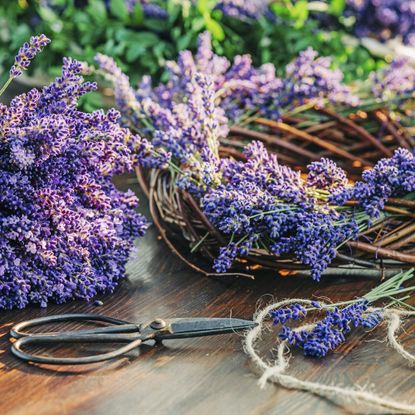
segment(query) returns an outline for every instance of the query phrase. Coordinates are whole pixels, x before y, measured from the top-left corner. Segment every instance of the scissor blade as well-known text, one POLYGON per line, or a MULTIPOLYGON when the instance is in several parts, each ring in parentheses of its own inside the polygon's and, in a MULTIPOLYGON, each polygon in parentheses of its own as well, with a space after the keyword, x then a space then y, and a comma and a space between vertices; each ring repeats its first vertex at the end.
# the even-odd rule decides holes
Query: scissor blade
POLYGON ((170 322, 170 333, 164 333, 157 337, 161 339, 168 339, 207 336, 230 333, 236 332, 252 328, 256 326, 256 323, 252 321, 234 318, 185 318, 181 319, 172 319, 170 322))

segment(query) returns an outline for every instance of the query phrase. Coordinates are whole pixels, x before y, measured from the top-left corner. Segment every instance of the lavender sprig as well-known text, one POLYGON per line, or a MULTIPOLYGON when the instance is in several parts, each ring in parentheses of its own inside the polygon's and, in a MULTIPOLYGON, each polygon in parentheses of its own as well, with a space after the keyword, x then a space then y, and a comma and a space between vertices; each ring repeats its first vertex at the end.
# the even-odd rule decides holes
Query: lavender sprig
MULTIPOLYGON (((352 189, 345 189, 346 197, 356 199, 371 218, 378 218, 381 214, 383 208, 388 199, 393 196, 398 197, 407 195, 415 191, 415 153, 403 148, 396 150, 392 157, 382 159, 376 164, 374 168, 363 172, 362 181, 357 182, 352 189)), ((339 192, 338 197, 345 199, 344 193, 339 192)))
POLYGON ((0 97, 6 89, 13 79, 21 75, 23 71, 27 70, 31 62, 34 58, 50 41, 44 34, 39 35, 31 37, 29 42, 23 44, 15 58, 15 61, 9 73, 9 78, 3 86, 0 91, 0 97))
POLYGON ((31 62, 37 54, 41 51, 43 47, 50 43, 50 39, 49 39, 43 34, 31 37, 29 42, 24 43, 24 44, 19 50, 18 54, 16 55, 14 64, 10 70, 10 77, 15 78, 21 75, 23 71, 27 70, 31 62))
POLYGON ((322 304, 316 301, 308 302, 308 306, 295 303, 290 307, 281 308, 271 311, 270 315, 274 325, 283 324, 278 336, 281 340, 286 341, 290 344, 303 350, 304 355, 321 358, 325 356, 346 341, 346 337, 355 328, 373 329, 383 321, 383 307, 369 309, 369 305, 381 299, 392 299, 386 307, 398 302, 402 305, 406 305, 403 301, 393 298, 405 293, 403 300, 407 299, 407 294, 415 292, 415 286, 403 288, 403 284, 414 277, 414 269, 397 274, 374 289, 361 298, 334 304, 322 304), (311 328, 292 328, 287 325, 287 321, 296 321, 304 319, 310 311, 316 310, 325 312, 325 317, 313 324, 311 328))
POLYGON ((129 12, 131 13, 134 11, 134 7, 138 4, 140 4, 142 8, 144 16, 147 18, 152 18, 159 19, 163 20, 168 18, 168 12, 152 0, 125 0, 125 3, 129 12))
POLYGON ((302 263, 310 266, 313 279, 319 280, 321 274, 336 256, 337 247, 345 241, 356 237, 360 229, 369 221, 369 217, 365 212, 339 211, 335 205, 331 205, 330 197, 348 189, 345 173, 332 162, 325 160, 310 164, 310 174, 308 180, 304 180, 299 173, 278 163, 277 156, 268 152, 262 143, 253 142, 243 150, 248 162, 223 161, 222 166, 223 181, 219 186, 208 189, 201 201, 202 209, 212 224, 231 239, 229 245, 220 249, 220 253, 214 263, 214 267, 217 272, 226 272, 236 257, 246 255, 251 248, 260 247, 275 255, 292 255, 302 263))

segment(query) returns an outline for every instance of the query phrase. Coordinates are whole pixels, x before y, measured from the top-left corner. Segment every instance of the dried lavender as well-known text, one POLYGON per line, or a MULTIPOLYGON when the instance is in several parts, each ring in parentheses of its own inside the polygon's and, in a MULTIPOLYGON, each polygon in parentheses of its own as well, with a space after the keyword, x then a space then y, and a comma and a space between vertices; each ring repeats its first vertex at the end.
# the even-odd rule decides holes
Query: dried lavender
POLYGON ((163 108, 171 109, 172 105, 182 101, 186 95, 186 86, 198 72, 211 77, 216 98, 232 124, 247 114, 257 113, 278 118, 283 111, 307 100, 313 100, 317 103, 321 103, 325 100, 354 106, 358 101, 349 88, 342 83, 343 74, 339 71, 330 69, 331 61, 327 58, 317 58, 317 54, 312 49, 302 52, 298 58, 286 68, 286 77, 281 79, 276 76, 275 67, 271 64, 265 64, 258 68, 254 68, 250 55, 236 56, 232 62, 212 52, 210 33, 206 32, 200 35, 198 50, 195 56, 188 50, 180 52, 177 62, 171 61, 166 63, 168 81, 153 88, 149 77, 145 78, 136 92, 128 84, 128 80, 110 58, 97 55, 98 64, 115 86, 115 92, 120 110, 128 124, 138 126, 137 122, 142 116, 143 101, 147 99, 163 108))
POLYGON ((372 290, 363 297, 335 304, 324 304, 314 301, 307 301, 307 306, 297 303, 289 307, 279 308, 271 311, 270 316, 275 326, 281 323, 282 327, 278 335, 280 339, 303 350, 305 356, 322 358, 326 356, 329 352, 334 350, 346 341, 346 337, 356 328, 372 329, 379 325, 383 319, 382 307, 369 309, 370 304, 384 298, 391 299, 389 306, 397 303, 405 305, 402 301, 408 298, 408 293, 415 291, 415 286, 404 288, 403 283, 413 278, 413 269, 406 272, 399 273, 372 290), (311 311, 316 311, 325 312, 325 317, 307 328, 290 328, 286 322, 303 320, 311 311), (401 299, 395 298, 405 294, 401 299))
POLYGON ((253 142, 244 149, 247 163, 230 161, 223 163, 223 172, 224 182, 214 188, 210 188, 202 198, 201 203, 204 212, 212 224, 224 234, 230 236, 229 246, 221 248, 220 254, 213 264, 216 272, 226 272, 236 256, 245 256, 251 248, 262 248, 276 255, 291 255, 304 264, 310 266, 312 278, 318 280, 321 274, 336 256, 336 247, 346 240, 356 237, 360 225, 368 219, 366 214, 361 215, 350 212, 340 212, 328 203, 330 192, 337 192, 345 187, 345 175, 343 171, 326 160, 310 165, 310 177, 308 181, 303 179, 299 173, 279 164, 276 155, 268 153, 262 143, 253 142))
POLYGON ((6 82, 0 89, 0 97, 10 84, 12 80, 21 75, 22 75, 23 71, 27 70, 31 62, 35 57, 50 41, 44 34, 37 36, 31 37, 29 42, 24 43, 15 58, 15 61, 9 72, 9 78, 6 82))
POLYGON ((364 171, 362 180, 350 186, 344 171, 328 158, 310 164, 308 177, 304 180, 299 173, 279 164, 276 155, 268 153, 262 143, 253 142, 244 149, 247 162, 222 161, 222 183, 218 186, 207 190, 201 201, 202 208, 212 224, 225 235, 229 237, 229 245, 221 248, 218 256, 214 263, 214 267, 217 272, 224 272, 228 270, 237 256, 244 256, 253 248, 260 248, 279 256, 287 255, 310 267, 312 279, 319 280, 322 273, 334 259, 339 246, 351 239, 355 239, 360 231, 366 228, 376 219, 385 214, 383 210, 386 201, 391 197, 401 197, 413 195, 415 190, 415 157, 410 151, 401 148, 395 151, 393 157, 380 160, 373 169, 364 171), (360 203, 357 209, 343 207, 344 203, 352 198, 360 203))
POLYGON ((13 99, 9 106, 0 103, 0 309, 22 308, 32 302, 44 307, 50 302, 62 303, 72 299, 91 300, 97 293, 113 291, 118 282, 124 275, 124 267, 132 249, 134 238, 143 234, 147 226, 144 218, 136 212, 138 201, 133 192, 119 192, 111 181, 113 175, 133 168, 133 149, 139 139, 117 124, 119 113, 113 109, 105 113, 101 110, 89 114, 77 110, 78 98, 97 87, 94 83, 83 82, 81 75, 82 65, 74 60, 65 57, 61 76, 41 91, 34 89, 13 99))
MULTIPOLYGON (((227 272, 236 258, 245 256, 253 249, 262 249, 273 255, 293 258, 310 268, 312 278, 318 280, 337 254, 337 249, 349 240, 353 239, 377 217, 374 209, 368 209, 369 204, 378 204, 379 185, 365 200, 358 198, 362 205, 354 209, 342 205, 357 194, 360 184, 350 185, 344 172, 332 160, 324 159, 310 164, 308 177, 304 180, 299 173, 279 164, 276 155, 269 154, 262 143, 253 142, 244 149, 245 163, 219 157, 219 143, 227 134, 228 117, 232 118, 231 123, 245 113, 279 113, 282 109, 311 100, 318 104, 327 99, 336 100, 352 105, 357 101, 341 83, 342 73, 330 70, 330 60, 318 58, 312 50, 304 51, 287 69, 287 78, 277 79, 273 65, 265 65, 258 70, 253 67, 249 56, 236 57, 233 64, 212 52, 209 35, 205 33, 199 39, 199 48, 195 57, 188 51, 182 52, 177 61, 167 63, 169 80, 153 89, 147 76, 136 91, 132 90, 126 77, 109 57, 97 56, 98 62, 109 78, 115 81, 116 98, 124 116, 124 122, 147 138, 141 141, 136 161, 143 166, 158 169, 166 166, 171 170, 175 184, 190 192, 199 200, 203 211, 211 223, 220 231, 227 241, 219 250, 213 266, 217 272, 227 272)), ((404 172, 411 172, 412 164, 404 172)))
POLYGON ((186 103, 174 104, 171 109, 163 108, 149 100, 143 100, 143 110, 148 116, 147 120, 153 128, 152 135, 151 150, 148 146, 142 154, 138 153, 138 157, 146 159, 146 165, 154 168, 154 164, 158 164, 169 155, 168 166, 181 166, 175 168, 180 174, 177 184, 181 187, 199 195, 201 190, 220 182, 219 138, 228 135, 227 122, 221 109, 214 105, 214 96, 211 79, 201 74, 196 74, 192 82, 188 83, 186 87, 187 98, 186 103))
POLYGON ((413 153, 406 149, 401 148, 395 151, 393 157, 381 159, 373 169, 364 171, 362 177, 362 181, 356 183, 351 190, 351 197, 359 201, 362 208, 373 218, 379 217, 385 204, 390 197, 398 197, 408 195, 415 190, 415 157, 413 153))
POLYGON ((113 59, 102 54, 97 54, 95 58, 100 67, 105 73, 108 79, 114 83, 115 102, 123 117, 124 124, 128 125, 131 127, 138 126, 140 123, 139 119, 142 115, 140 112, 141 107, 136 98, 135 93, 130 84, 128 76, 123 73, 118 67, 113 59))

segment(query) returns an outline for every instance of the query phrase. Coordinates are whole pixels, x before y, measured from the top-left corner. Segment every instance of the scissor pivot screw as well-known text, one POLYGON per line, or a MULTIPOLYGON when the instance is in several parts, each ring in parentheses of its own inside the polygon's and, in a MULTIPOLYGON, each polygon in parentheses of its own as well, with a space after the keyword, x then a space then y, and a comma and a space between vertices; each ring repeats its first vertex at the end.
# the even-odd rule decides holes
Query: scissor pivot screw
POLYGON ((150 324, 151 328, 156 329, 161 329, 165 328, 167 324, 166 323, 165 321, 159 318, 157 319, 156 319, 150 324))

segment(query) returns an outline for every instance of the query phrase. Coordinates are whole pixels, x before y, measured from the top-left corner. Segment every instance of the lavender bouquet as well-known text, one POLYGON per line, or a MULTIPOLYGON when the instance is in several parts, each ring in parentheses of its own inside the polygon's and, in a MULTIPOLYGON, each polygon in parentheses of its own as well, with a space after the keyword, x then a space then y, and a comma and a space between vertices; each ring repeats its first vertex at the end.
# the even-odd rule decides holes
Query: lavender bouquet
POLYGON ((394 61, 389 67, 372 74, 368 80, 350 86, 343 83, 342 71, 331 69, 331 59, 319 56, 311 48, 303 52, 285 68, 285 75, 278 78, 276 68, 271 64, 265 64, 258 68, 254 67, 250 55, 236 56, 232 62, 213 53, 209 33, 203 33, 199 38, 199 48, 195 55, 185 50, 180 53, 178 59, 167 63, 167 82, 152 87, 151 78, 145 76, 136 90, 131 87, 128 79, 109 57, 98 55, 97 59, 101 70, 114 85, 116 101, 126 125, 136 131, 142 131, 144 119, 155 116, 156 111, 171 110, 174 105, 186 100, 187 86, 197 72, 210 77, 215 96, 214 100, 227 117, 228 133, 219 137, 222 148, 234 152, 239 151, 253 139, 262 141, 270 151, 279 153, 279 160, 297 169, 305 169, 309 163, 323 157, 329 157, 347 171, 351 178, 358 181, 363 167, 372 167, 382 157, 390 157, 399 146, 411 150, 415 144, 413 130, 415 70, 403 60, 394 61))
MULTIPOLYGON (((146 226, 144 218, 136 212, 138 200, 132 192, 123 193, 117 190, 111 181, 112 175, 132 169, 134 138, 128 130, 120 127, 117 121, 119 113, 113 109, 105 113, 101 110, 89 114, 77 110, 77 101, 84 94, 96 88, 94 83, 84 82, 81 76, 82 64, 65 57, 61 76, 40 91, 36 89, 15 97, 8 106, 0 103, 0 309, 22 308, 33 302, 45 307, 50 302, 62 303, 72 299, 90 300, 98 293, 113 291, 119 279, 123 277, 125 264, 133 247, 133 240, 144 233, 146 226)), ((1 90, 1 95, 10 82, 28 68, 31 60, 50 41, 42 34, 24 44, 17 55, 7 83, 1 90)))
POLYGON ((402 306, 415 312, 415 308, 406 302, 415 291, 415 285, 410 286, 404 285, 414 277, 414 269, 408 271, 399 273, 377 286, 362 297, 336 303, 326 303, 314 300, 285 301, 279 307, 272 309, 269 313, 274 325, 280 327, 278 337, 283 341, 302 350, 305 356, 322 358, 344 343, 353 330, 360 329, 370 330, 382 323, 388 317, 388 308, 395 306, 402 306), (292 327, 289 323, 298 322, 303 323, 310 315, 316 313, 325 315, 315 322, 302 327, 292 327), (388 302, 383 306, 373 306, 381 300, 388 302), (288 302, 292 303, 287 307, 288 302))

